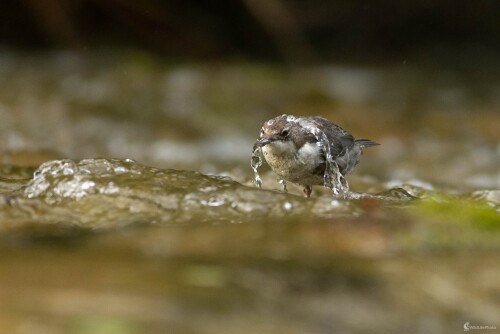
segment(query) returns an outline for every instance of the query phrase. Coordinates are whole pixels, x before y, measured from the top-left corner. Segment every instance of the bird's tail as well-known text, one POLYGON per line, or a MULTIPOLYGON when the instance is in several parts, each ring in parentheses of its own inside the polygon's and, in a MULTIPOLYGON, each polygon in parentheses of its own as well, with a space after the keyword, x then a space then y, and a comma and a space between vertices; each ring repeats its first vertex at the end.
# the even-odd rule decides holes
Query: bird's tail
POLYGON ((360 146, 361 150, 362 149, 369 147, 380 145, 380 144, 375 142, 368 139, 357 139, 356 138, 355 143, 360 146))

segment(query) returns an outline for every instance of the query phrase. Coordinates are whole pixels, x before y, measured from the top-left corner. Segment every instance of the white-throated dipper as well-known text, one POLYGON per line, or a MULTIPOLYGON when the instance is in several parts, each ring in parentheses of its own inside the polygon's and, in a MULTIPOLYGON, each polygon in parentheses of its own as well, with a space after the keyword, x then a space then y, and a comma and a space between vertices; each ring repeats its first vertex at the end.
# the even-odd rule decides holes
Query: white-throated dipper
POLYGON ((272 169, 282 180, 289 181, 304 187, 303 191, 306 197, 310 197, 313 185, 321 185, 336 190, 347 191, 348 187, 345 176, 351 172, 358 163, 364 148, 374 146, 379 144, 367 139, 357 139, 337 125, 322 117, 317 116, 307 117, 297 117, 289 115, 281 115, 264 123, 256 144, 262 151, 266 161, 272 169))

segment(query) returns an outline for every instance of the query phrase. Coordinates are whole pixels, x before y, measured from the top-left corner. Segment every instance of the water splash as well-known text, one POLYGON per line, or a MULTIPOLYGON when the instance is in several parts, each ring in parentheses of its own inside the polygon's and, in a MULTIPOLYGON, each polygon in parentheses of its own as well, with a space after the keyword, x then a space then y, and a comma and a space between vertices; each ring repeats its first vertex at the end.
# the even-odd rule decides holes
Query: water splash
POLYGON ((340 172, 339 167, 332 156, 331 153, 330 143, 324 132, 320 131, 317 129, 320 134, 319 136, 315 134, 316 137, 326 153, 326 165, 324 177, 324 186, 332 190, 333 194, 337 196, 342 195, 346 195, 349 191, 349 186, 346 179, 342 173, 340 172))
POLYGON ((255 182, 256 186, 260 189, 262 188, 262 181, 258 172, 258 169, 263 163, 262 155, 263 157, 262 149, 257 140, 254 145, 251 160, 251 167, 254 172, 255 178, 255 182))
MULTIPOLYGON (((77 200, 92 194, 111 194, 116 193, 120 190, 113 181, 105 182, 108 179, 130 172, 134 174, 127 166, 136 163, 131 160, 125 160, 121 162, 104 159, 86 159, 78 163, 69 159, 49 161, 41 165, 38 170, 34 173, 33 179, 28 183, 24 190, 24 195, 28 198, 33 198, 44 196, 47 203, 54 204, 59 202, 66 198, 77 200)), ((139 173, 135 170, 135 174, 139 173)))
POLYGON ((325 133, 316 126, 307 122, 301 121, 293 117, 294 118, 286 118, 297 123, 314 135, 317 140, 317 145, 321 147, 325 153, 326 166, 324 176, 324 181, 323 185, 331 190, 335 196, 347 196, 349 190, 349 186, 347 181, 343 174, 340 171, 339 167, 331 153, 331 145, 329 140, 325 133))

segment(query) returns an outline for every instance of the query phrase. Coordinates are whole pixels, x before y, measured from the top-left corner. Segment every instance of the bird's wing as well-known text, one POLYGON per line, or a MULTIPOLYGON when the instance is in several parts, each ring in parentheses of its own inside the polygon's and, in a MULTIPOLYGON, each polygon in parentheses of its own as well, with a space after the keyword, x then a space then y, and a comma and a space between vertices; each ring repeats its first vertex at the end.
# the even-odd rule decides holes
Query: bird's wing
POLYGON ((325 134, 329 142, 330 149, 330 153, 333 159, 344 153, 347 149, 351 149, 354 145, 355 142, 353 136, 344 130, 340 127, 334 124, 328 120, 322 117, 316 116, 311 117, 305 117, 299 120, 302 126, 310 128, 316 128, 325 134))

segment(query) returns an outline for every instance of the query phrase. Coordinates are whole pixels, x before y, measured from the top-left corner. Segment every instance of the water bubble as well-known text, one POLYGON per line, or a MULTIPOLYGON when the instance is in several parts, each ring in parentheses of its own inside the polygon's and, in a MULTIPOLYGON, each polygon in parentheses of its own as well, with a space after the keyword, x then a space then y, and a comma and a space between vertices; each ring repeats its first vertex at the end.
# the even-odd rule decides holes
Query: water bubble
POLYGON ((96 184, 95 182, 91 181, 84 181, 86 182, 82 182, 80 187, 81 187, 82 190, 87 190, 95 186, 96 184))
POLYGON ((93 193, 92 189, 95 185, 95 182, 87 180, 83 180, 83 176, 78 175, 72 179, 62 180, 56 184, 53 190, 54 194, 62 198, 68 198, 79 199, 91 193, 93 193))
POLYGON ((215 196, 207 199, 208 200, 202 199, 199 202, 199 203, 206 206, 214 207, 218 207, 223 205, 226 204, 226 200, 224 198, 220 198, 220 197, 215 196))
POLYGON ((216 207, 221 206, 225 204, 225 201, 223 199, 215 198, 211 198, 207 201, 207 205, 212 207, 216 207))
POLYGON ((65 167, 62 171, 63 175, 71 175, 75 173, 73 172, 75 172, 73 168, 69 167, 65 167))
POLYGON ((122 166, 117 166, 119 167, 114 168, 114 172, 117 174, 121 174, 126 173, 129 171, 128 169, 122 166))
POLYGON ((293 204, 292 203, 287 201, 287 203, 286 201, 283 205, 283 208, 287 211, 291 211, 293 207, 293 204))

